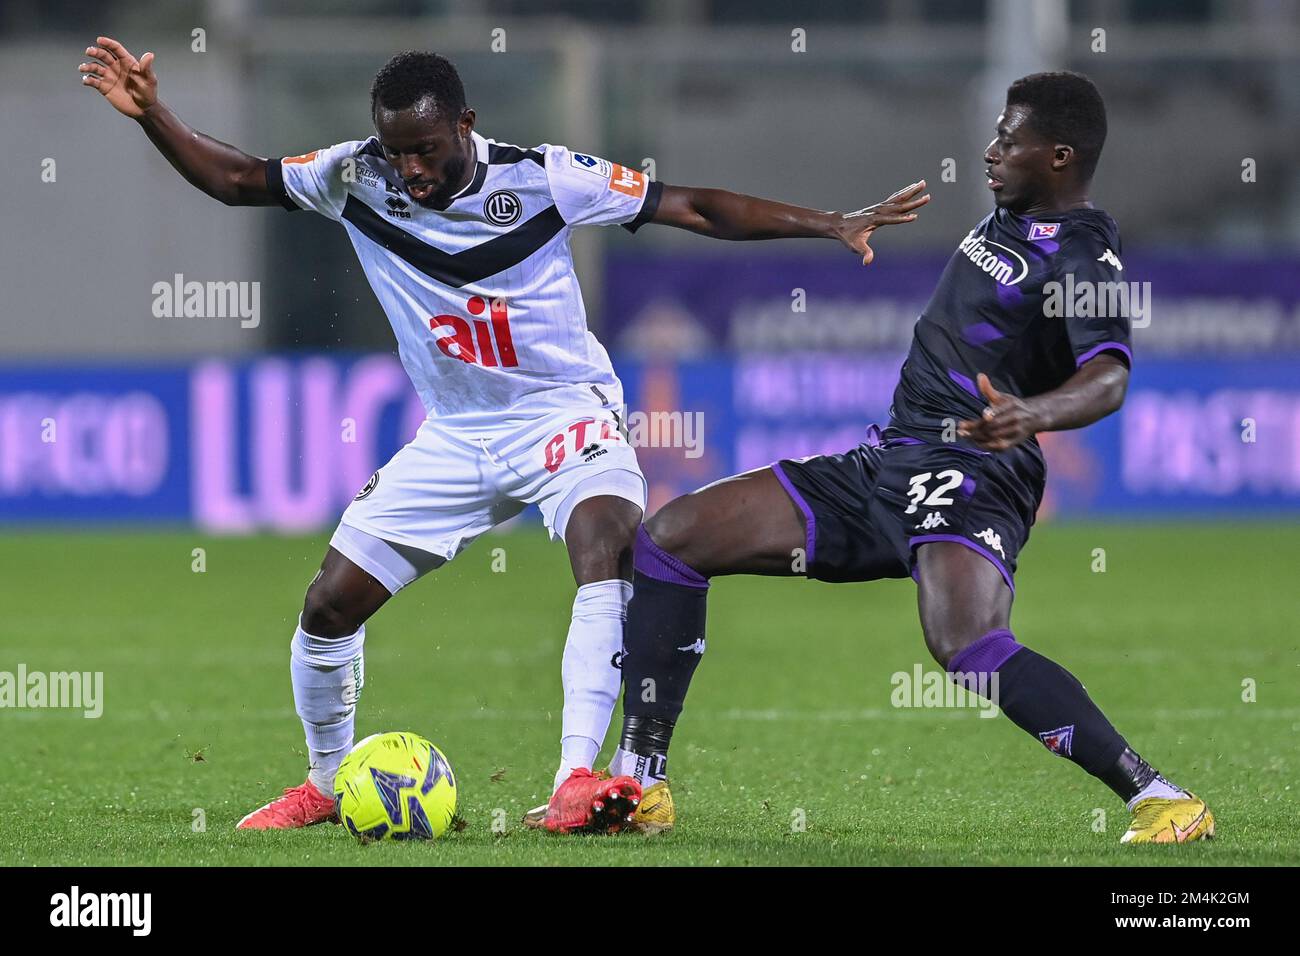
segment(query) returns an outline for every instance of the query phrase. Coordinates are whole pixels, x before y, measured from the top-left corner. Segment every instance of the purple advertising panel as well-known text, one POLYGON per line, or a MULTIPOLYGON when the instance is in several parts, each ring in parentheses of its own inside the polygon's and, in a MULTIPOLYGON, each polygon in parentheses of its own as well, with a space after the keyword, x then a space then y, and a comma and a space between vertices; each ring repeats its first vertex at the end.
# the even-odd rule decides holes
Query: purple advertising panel
MULTIPOLYGON (((215 532, 300 532, 329 528, 367 478, 413 435, 424 413, 399 363, 391 354, 362 357, 271 357, 244 362, 206 361, 184 366, 0 368, 0 519, 7 523, 187 523, 215 532)), ((1138 359, 1124 409, 1090 428, 1042 436, 1050 475, 1043 515, 1161 516, 1300 512, 1300 377, 1296 360, 1138 359)), ((886 421, 901 353, 799 353, 678 360, 632 360, 616 363, 626 385, 628 434, 650 483, 652 508, 716 479, 782 458, 845 450, 863 440, 868 424, 886 421)))
MULTIPOLYGON (((882 250, 873 265, 865 268, 849 254, 785 255, 763 251, 753 254, 632 255, 611 253, 606 262, 603 335, 615 356, 703 357, 710 354, 906 351, 914 322, 932 292, 949 255, 906 255, 882 250)), ((1212 264, 1200 259, 1130 253, 1123 257, 1123 279, 1149 284, 1149 324, 1135 330, 1134 347, 1140 355, 1159 357, 1300 355, 1300 257, 1236 258, 1218 256, 1212 264)))

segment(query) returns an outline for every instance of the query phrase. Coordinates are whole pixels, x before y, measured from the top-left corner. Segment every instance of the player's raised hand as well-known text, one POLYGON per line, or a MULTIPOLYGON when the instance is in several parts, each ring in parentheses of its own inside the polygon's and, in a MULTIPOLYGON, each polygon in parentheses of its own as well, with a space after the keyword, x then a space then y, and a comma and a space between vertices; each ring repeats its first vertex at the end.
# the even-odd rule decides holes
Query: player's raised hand
POLYGON ((977 387, 988 403, 980 419, 961 421, 958 426, 958 434, 973 441, 976 445, 988 451, 1002 451, 1016 446, 1034 435, 1040 428, 1038 417, 1032 408, 1024 399, 998 391, 985 373, 979 373, 977 377, 977 387))
POLYGON ((908 223, 917 218, 916 209, 930 202, 930 194, 924 193, 926 182, 921 180, 896 192, 881 202, 844 215, 835 230, 846 246, 860 254, 864 265, 870 264, 875 254, 868 244, 871 235, 879 226, 908 223))
POLYGON ((80 64, 79 72, 83 74, 82 83, 98 90, 116 110, 129 117, 138 118, 157 101, 157 79, 152 69, 154 54, 147 51, 139 61, 121 44, 112 38, 101 36, 96 39, 96 45, 87 48, 85 54, 90 60, 80 64))

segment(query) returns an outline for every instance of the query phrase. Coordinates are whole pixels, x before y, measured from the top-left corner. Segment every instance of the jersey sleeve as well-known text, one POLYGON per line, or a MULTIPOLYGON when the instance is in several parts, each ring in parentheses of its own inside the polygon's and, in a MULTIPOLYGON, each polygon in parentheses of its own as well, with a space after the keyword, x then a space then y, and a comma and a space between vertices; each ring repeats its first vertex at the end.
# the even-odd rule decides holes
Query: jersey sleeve
POLYGON ((561 146, 547 146, 545 153, 545 167, 551 193, 557 208, 568 226, 620 224, 633 232, 650 220, 658 206, 663 184, 649 180, 644 173, 598 157, 571 151, 561 146))
POLYGON ((1101 234, 1088 229, 1064 241, 1061 271, 1058 277, 1065 289, 1073 289, 1077 307, 1081 295, 1092 295, 1091 305, 1066 309, 1065 323, 1070 345, 1078 367, 1100 354, 1108 353, 1120 358, 1131 368, 1133 361, 1131 337, 1132 317, 1135 303, 1130 300, 1130 293, 1138 284, 1127 281, 1119 254, 1117 238, 1112 244, 1101 234))
MULTIPOLYGON (((358 163, 357 154, 366 141, 350 141, 312 151, 303 155, 267 160, 267 181, 270 189, 287 210, 310 209, 334 220, 340 220, 347 197, 349 181, 349 163, 358 163)), ((355 167, 350 176, 355 180, 355 167)))

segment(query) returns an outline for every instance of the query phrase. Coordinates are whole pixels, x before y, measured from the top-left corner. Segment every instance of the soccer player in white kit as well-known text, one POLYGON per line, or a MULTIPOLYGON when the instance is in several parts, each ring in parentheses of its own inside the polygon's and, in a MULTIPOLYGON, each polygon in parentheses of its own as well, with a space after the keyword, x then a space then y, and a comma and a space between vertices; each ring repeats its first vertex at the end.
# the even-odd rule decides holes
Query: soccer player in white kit
POLYGON ((283 159, 260 159, 194 131, 158 100, 151 52, 137 60, 117 41, 99 36, 81 67, 83 79, 139 125, 186 180, 223 203, 313 210, 342 224, 395 333, 401 360, 428 413, 412 441, 374 474, 345 511, 306 598, 291 644, 290 668, 296 709, 306 733, 310 762, 307 781, 241 819, 240 829, 285 829, 333 819, 333 776, 352 745, 355 710, 364 681, 365 623, 395 592, 452 559, 481 534, 535 502, 551 535, 564 539, 578 588, 561 665, 563 692, 561 759, 554 786, 566 797, 546 825, 556 831, 619 829, 635 807, 641 790, 633 779, 591 773, 621 688, 617 659, 631 586, 633 543, 645 507, 646 484, 619 420, 624 397, 605 350, 589 331, 569 247, 569 230, 582 225, 663 223, 723 239, 836 237, 870 262, 869 235, 880 225, 910 221, 926 198, 919 183, 872 207, 845 215, 790 206, 718 190, 666 186, 624 166, 551 144, 523 150, 482 137, 453 64, 434 53, 399 53, 376 74, 371 97, 375 135, 283 159))

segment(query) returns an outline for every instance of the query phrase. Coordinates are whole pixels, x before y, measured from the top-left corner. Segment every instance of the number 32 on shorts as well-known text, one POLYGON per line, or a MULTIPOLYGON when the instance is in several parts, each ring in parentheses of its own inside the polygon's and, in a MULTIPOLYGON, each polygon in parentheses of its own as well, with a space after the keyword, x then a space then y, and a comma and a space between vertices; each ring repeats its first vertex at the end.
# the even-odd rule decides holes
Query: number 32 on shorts
POLYGON ((909 480, 908 494, 910 503, 904 514, 913 514, 921 507, 938 507, 952 504, 954 499, 947 494, 961 484, 965 477, 961 471, 949 469, 936 474, 929 472, 913 475, 909 480), (937 483, 932 489, 926 484, 936 478, 937 483))

